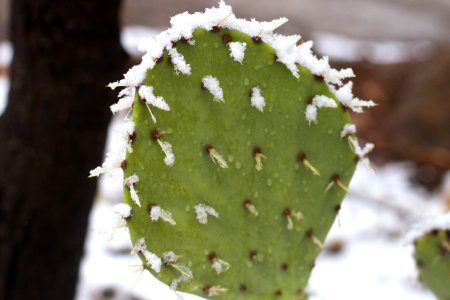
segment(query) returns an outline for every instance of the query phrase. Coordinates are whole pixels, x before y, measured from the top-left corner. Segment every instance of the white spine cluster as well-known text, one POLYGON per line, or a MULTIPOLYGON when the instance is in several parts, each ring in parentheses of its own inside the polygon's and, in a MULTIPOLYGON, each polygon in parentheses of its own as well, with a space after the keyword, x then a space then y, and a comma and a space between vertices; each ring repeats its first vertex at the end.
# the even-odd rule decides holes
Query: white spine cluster
POLYGON ((131 198, 135 204, 139 207, 141 207, 141 204, 136 190, 134 186, 138 181, 139 183, 139 177, 135 174, 132 175, 124 179, 124 185, 128 187, 130 190, 130 194, 131 198))
POLYGON ((210 75, 208 75, 202 78, 203 87, 204 86, 213 96, 215 101, 219 102, 223 102, 224 100, 222 87, 221 89, 218 79, 210 75))
POLYGON ((208 215, 210 215, 214 217, 219 218, 219 214, 218 213, 215 209, 211 207, 206 205, 207 204, 200 203, 194 207, 195 209, 197 221, 202 224, 207 224, 208 222, 208 215))
POLYGON ((129 138, 135 133, 135 126, 134 122, 130 120, 126 120, 122 125, 120 131, 120 132, 122 136, 122 144, 126 150, 130 153, 131 153, 133 152, 132 145, 133 140, 129 138))
POLYGON ((128 204, 122 203, 115 205, 113 209, 114 211, 120 218, 125 219, 131 217, 131 208, 128 204))
POLYGON ((113 114, 123 110, 129 110, 132 108, 133 102, 133 98, 129 95, 125 95, 125 96, 119 99, 118 102, 110 106, 110 108, 113 114))
POLYGON ((147 266, 150 266, 155 272, 159 273, 161 269, 162 263, 161 259, 156 255, 148 250, 147 251, 147 246, 144 238, 140 238, 134 245, 132 250, 132 254, 140 253, 144 256, 146 261, 147 261, 147 266))
POLYGON ((186 75, 190 75, 191 73, 191 69, 190 65, 186 62, 183 56, 178 52, 176 48, 171 47, 168 51, 172 62, 175 68, 175 70, 180 72, 186 75))
POLYGON ((163 262, 165 265, 170 266, 177 270, 177 271, 181 273, 180 277, 177 278, 172 281, 170 285, 170 289, 176 292, 178 286, 181 282, 185 282, 188 281, 193 278, 193 275, 192 270, 188 267, 182 264, 177 264, 178 260, 179 260, 180 256, 176 255, 173 251, 167 251, 169 252, 164 252, 162 256, 163 262))
POLYGON ((312 104, 316 106, 318 108, 336 108, 337 106, 336 101, 333 99, 323 95, 316 95, 312 100, 312 104))
POLYGON ((131 217, 131 207, 124 203, 119 204, 115 205, 113 209, 116 216, 116 218, 114 222, 114 225, 111 231, 107 231, 107 237, 108 241, 110 241, 114 238, 114 233, 117 229, 122 228, 127 226, 127 224, 126 220, 131 217))
POLYGON ((170 108, 166 101, 165 101, 163 97, 159 96, 155 96, 153 90, 155 89, 151 86, 147 86, 143 85, 139 88, 138 92, 140 97, 145 100, 146 103, 162 110, 169 111, 170 111, 170 108))
POLYGON ((262 112, 265 106, 265 100, 261 93, 261 91, 259 87, 253 87, 251 91, 251 105, 257 109, 262 112))
POLYGON ((212 286, 207 289, 208 295, 210 297, 219 295, 228 291, 228 289, 220 286, 212 286))
POLYGON ((356 155, 359 163, 363 166, 369 171, 373 173, 375 173, 374 172, 370 164, 370 160, 366 157, 374 148, 374 144, 370 143, 366 143, 363 148, 361 148, 356 138, 349 138, 349 140, 353 146, 356 155))
POLYGON ((162 263, 160 258, 158 256, 151 252, 147 250, 142 253, 144 256, 147 262, 147 266, 150 266, 154 271, 158 273, 160 272, 162 263))
POLYGON ((167 251, 162 254, 162 260, 164 264, 169 265, 170 265, 177 262, 180 257, 181 256, 176 255, 173 251, 167 251))
POLYGON ((166 211, 159 206, 155 205, 157 206, 152 206, 150 212, 150 217, 152 222, 155 222, 161 219, 163 221, 168 223, 172 225, 176 225, 176 223, 171 213, 167 211, 166 211))
POLYGON ((115 153, 106 153, 106 158, 101 167, 98 167, 90 171, 90 173, 89 177, 97 177, 104 173, 110 172, 116 169, 120 168, 123 158, 119 155, 115 153))
POLYGON ((147 250, 147 248, 146 243, 144 238, 140 238, 135 244, 132 249, 132 254, 140 253, 146 250, 147 250))
POLYGON ((221 168, 228 168, 228 164, 219 152, 213 148, 209 148, 208 151, 209 154, 214 163, 214 164, 218 164, 221 168))
POLYGON ((215 258, 212 263, 211 267, 214 269, 217 274, 220 274, 227 271, 230 267, 230 264, 227 262, 217 258, 215 258))
POLYGON ((336 101, 326 96, 322 95, 316 95, 312 100, 311 104, 308 104, 305 111, 305 116, 306 120, 310 123, 312 122, 317 123, 317 109, 320 108, 336 108, 337 106, 336 101))
POLYGON ((317 122, 317 107, 311 104, 308 104, 305 111, 305 116, 306 120, 310 123, 313 122, 317 122))
POLYGON ((258 210, 257 210, 255 205, 249 201, 247 202, 245 202, 244 205, 249 211, 251 214, 255 216, 255 217, 259 215, 259 214, 258 210))
POLYGON ((342 138, 349 137, 352 135, 354 135, 356 132, 356 126, 355 124, 347 123, 349 124, 345 124, 340 134, 340 135, 342 138))
POLYGON ((351 81, 336 90, 334 89, 336 96, 339 100, 344 106, 349 108, 353 111, 358 113, 362 113, 363 112, 363 108, 367 108, 372 107, 376 105, 372 100, 362 100, 354 97, 352 90, 353 86, 353 81, 352 83, 351 81))
POLYGON ((183 282, 189 281, 189 278, 185 276, 181 275, 181 276, 173 280, 172 281, 170 285, 169 284, 170 289, 176 292, 178 288, 178 285, 183 282))
POLYGON ((289 230, 293 230, 294 226, 292 219, 293 218, 294 218, 299 221, 303 219, 304 218, 303 214, 299 211, 298 212, 291 210, 289 215, 287 215, 287 229, 289 230))
POLYGON ((175 157, 172 150, 172 145, 168 142, 162 141, 158 139, 158 142, 162 150, 165 154, 164 163, 168 166, 173 166, 175 162, 175 157))

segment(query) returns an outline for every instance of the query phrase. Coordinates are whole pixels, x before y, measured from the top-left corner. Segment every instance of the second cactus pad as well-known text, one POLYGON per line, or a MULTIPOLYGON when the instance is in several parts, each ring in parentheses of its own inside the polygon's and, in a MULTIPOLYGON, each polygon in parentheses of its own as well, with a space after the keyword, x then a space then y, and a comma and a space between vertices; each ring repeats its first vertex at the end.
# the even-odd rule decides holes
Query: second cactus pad
POLYGON ((327 68, 327 60, 317 60, 309 51, 311 45, 292 45, 292 50, 282 45, 293 41, 264 31, 271 23, 259 23, 262 29, 252 34, 251 21, 243 22, 224 12, 228 7, 221 3, 221 9, 193 17, 203 25, 192 26, 192 31, 177 28, 178 36, 170 30, 158 37, 163 46, 159 51, 149 47, 143 63, 130 71, 123 80, 111 86, 125 86, 121 93, 122 98, 112 109, 117 110, 132 106, 132 125, 128 133, 127 156, 120 164, 124 170, 125 202, 132 209, 123 215, 131 234, 135 252, 141 256, 145 267, 175 290, 191 292, 201 296, 222 299, 300 299, 322 243, 338 212, 357 161, 362 160, 367 148, 359 148, 346 109, 359 110, 364 101, 351 97, 350 84, 342 85, 341 79, 349 75, 348 71, 341 72, 327 68), (302 52, 296 57, 288 52, 302 52))
POLYGON ((420 274, 420 278, 433 292, 439 300, 443 300, 450 299, 450 229, 435 229, 428 232, 415 240, 415 255, 416 261, 420 274))

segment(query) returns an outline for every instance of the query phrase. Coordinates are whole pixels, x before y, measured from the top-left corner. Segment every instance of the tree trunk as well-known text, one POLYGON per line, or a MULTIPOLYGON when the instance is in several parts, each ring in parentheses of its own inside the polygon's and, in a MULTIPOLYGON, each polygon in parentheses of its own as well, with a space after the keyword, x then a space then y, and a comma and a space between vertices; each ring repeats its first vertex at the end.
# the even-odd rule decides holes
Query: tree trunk
POLYGON ((126 56, 119 44, 119 32, 118 15, 120 0, 59 0, 11 0, 12 7, 11 24, 11 36, 15 51, 12 66, 9 104, 0 122, 0 299, 14 300, 19 299, 60 300, 73 299, 75 291, 89 213, 96 188, 94 181, 88 179, 89 171, 101 162, 109 116, 108 106, 115 96, 104 85, 119 78, 124 69, 126 56))

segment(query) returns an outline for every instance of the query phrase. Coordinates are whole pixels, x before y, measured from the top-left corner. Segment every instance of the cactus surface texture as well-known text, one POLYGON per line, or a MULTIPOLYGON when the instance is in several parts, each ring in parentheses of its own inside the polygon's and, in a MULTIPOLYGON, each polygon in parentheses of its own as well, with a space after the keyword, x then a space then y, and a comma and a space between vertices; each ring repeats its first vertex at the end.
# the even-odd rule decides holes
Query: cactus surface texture
POLYGON ((182 14, 172 18, 172 28, 141 46, 146 53, 141 64, 131 69, 123 80, 110 84, 112 88, 121 87, 119 102, 111 107, 112 111, 131 110, 124 131, 126 158, 120 154, 108 156, 103 166, 91 171, 92 176, 120 167, 124 170, 124 206, 117 209, 122 225, 128 226, 135 251, 142 259, 143 266, 173 289, 216 299, 302 299, 304 289, 323 241, 336 216, 357 162, 367 162, 365 155, 374 145, 359 146, 347 110, 361 111, 363 107, 373 106, 373 102, 355 99, 351 92, 351 82, 343 83, 354 74, 348 69, 338 71, 330 68, 327 59, 317 59, 311 52, 311 43, 298 44, 299 36, 281 36, 271 32, 287 20, 283 19, 262 23, 237 19, 229 7, 221 1, 219 7, 192 15, 182 14))
POLYGON ((446 300, 450 299, 450 229, 435 229, 428 232, 415 240, 415 253, 416 263, 419 270, 420 278, 436 296, 440 300, 446 300))

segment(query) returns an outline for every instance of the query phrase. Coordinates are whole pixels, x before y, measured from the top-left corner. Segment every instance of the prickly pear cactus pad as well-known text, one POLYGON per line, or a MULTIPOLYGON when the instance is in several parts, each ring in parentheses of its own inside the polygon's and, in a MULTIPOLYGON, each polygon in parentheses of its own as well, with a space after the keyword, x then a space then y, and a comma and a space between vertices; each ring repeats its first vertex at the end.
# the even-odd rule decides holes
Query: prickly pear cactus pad
POLYGON ((311 53, 312 42, 300 43, 300 36, 282 36, 272 32, 288 20, 282 18, 268 23, 236 19, 229 6, 220 1, 219 7, 191 15, 185 13, 171 18, 172 27, 155 37, 142 42, 140 47, 145 53, 141 64, 132 68, 120 81, 110 84, 110 88, 120 88, 119 101, 111 107, 113 112, 124 110, 127 114, 124 130, 124 150, 108 156, 104 164, 91 172, 91 177, 118 168, 124 169, 124 203, 115 209, 120 218, 119 226, 128 226, 135 251, 141 258, 144 267, 173 289, 219 299, 300 299, 324 239, 336 216, 357 162, 369 163, 365 155, 373 148, 372 143, 360 148, 355 135, 355 127, 350 121, 347 110, 359 112, 375 103, 354 98, 351 91, 352 85, 348 78, 354 76, 351 69, 337 70, 331 68, 326 58, 319 59, 311 53))
POLYGON ((450 299, 450 212, 446 217, 447 226, 437 226, 433 229, 429 228, 426 233, 417 238, 414 243, 415 247, 415 257, 420 276, 421 281, 425 283, 428 287, 436 296, 440 300, 446 300, 450 299))

